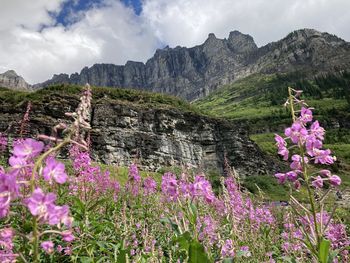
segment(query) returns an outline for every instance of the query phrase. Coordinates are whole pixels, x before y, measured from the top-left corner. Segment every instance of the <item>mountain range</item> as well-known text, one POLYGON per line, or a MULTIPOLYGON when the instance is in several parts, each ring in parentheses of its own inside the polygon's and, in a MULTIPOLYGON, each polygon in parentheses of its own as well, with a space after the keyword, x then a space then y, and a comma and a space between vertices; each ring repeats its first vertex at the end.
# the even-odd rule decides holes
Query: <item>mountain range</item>
MULTIPOLYGON (((313 29, 302 29, 293 32, 277 42, 273 42, 261 47, 256 45, 252 36, 236 31, 230 32, 228 38, 219 39, 211 32, 203 44, 191 48, 181 47, 158 49, 155 53, 146 63, 129 61, 125 65, 103 64, 95 64, 90 67, 84 67, 80 73, 54 75, 51 79, 41 83, 33 85, 33 89, 61 83, 84 85, 86 83, 96 86, 131 88, 170 94, 192 101, 205 96, 225 84, 231 83, 255 73, 283 73, 301 71, 311 74, 318 74, 326 72, 333 72, 349 68, 350 64, 350 43, 334 35, 327 33, 322 33, 313 29)), ((0 77, 0 86, 8 87, 7 82, 1 80, 2 73, 0 77)))

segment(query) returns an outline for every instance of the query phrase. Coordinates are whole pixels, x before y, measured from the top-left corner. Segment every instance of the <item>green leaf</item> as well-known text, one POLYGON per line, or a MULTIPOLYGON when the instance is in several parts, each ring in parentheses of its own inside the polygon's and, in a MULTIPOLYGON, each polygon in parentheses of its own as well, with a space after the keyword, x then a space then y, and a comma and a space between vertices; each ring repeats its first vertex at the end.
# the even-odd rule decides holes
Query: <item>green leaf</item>
POLYGON ((119 252, 117 259, 117 263, 126 263, 128 258, 127 250, 125 250, 121 249, 119 252))
POLYGON ((329 252, 330 246, 330 241, 326 239, 322 238, 322 240, 320 244, 319 257, 320 262, 323 263, 327 263, 328 261, 329 252))
POLYGON ((225 263, 233 263, 233 261, 234 263, 233 258, 224 258, 222 262, 225 263))
POLYGON ((174 241, 175 243, 179 244, 180 249, 187 251, 189 250, 190 243, 192 239, 190 233, 186 231, 181 235, 175 238, 174 241))
POLYGON ((206 253, 203 245, 199 242, 195 240, 194 240, 190 243, 189 250, 189 263, 209 263, 210 261, 206 253))

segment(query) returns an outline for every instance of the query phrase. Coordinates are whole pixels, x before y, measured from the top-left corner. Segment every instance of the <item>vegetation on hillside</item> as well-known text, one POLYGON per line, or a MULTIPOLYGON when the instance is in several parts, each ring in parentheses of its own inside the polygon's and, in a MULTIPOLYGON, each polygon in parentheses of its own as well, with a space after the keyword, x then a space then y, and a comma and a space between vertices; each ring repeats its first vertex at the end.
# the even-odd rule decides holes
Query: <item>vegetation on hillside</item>
MULTIPOLYGON (((163 108, 171 108, 186 111, 190 111, 194 112, 198 110, 187 102, 179 98, 173 96, 157 93, 153 93, 139 90, 118 88, 92 87, 94 103, 101 99, 106 99, 128 103, 142 107, 163 108)), ((27 101, 38 102, 45 100, 55 99, 59 96, 73 96, 78 99, 83 87, 76 85, 71 85, 60 84, 37 90, 33 92, 17 91, 4 88, 0 88, 0 101, 15 104, 22 103, 27 101)))
MULTIPOLYGON (((342 210, 334 215, 334 203, 327 189, 337 190, 341 183, 340 178, 325 167, 334 163, 335 159, 328 150, 323 150, 324 130, 313 118, 311 109, 302 107, 299 115, 292 106, 293 124, 286 132, 286 138, 276 136, 278 152, 286 161, 291 160, 289 173, 281 171, 275 175, 278 183, 290 191, 290 203, 286 204, 264 202, 260 187, 253 197, 243 191, 236 174, 227 167, 226 178, 220 178, 219 191, 215 192, 206 175, 185 168, 177 174, 167 171, 157 180, 148 175, 142 177, 136 164, 131 164, 128 170, 109 170, 91 161, 87 133, 91 128, 89 121, 92 100, 91 91, 88 86, 80 98, 80 102, 75 112, 66 114, 73 119, 71 123, 60 126, 65 137, 55 138, 40 134, 37 140, 22 137, 9 145, 7 135, 0 134, 0 156, 4 157, 3 152, 10 150, 11 156, 4 167, 0 166, 0 262, 184 262, 193 263, 204 262, 347 262, 349 258, 348 247, 350 243, 346 226, 342 221, 347 216, 342 210), (67 165, 57 158, 63 147, 68 147, 70 160, 67 165), (306 200, 298 198, 294 191, 306 192, 306 200), (314 170, 309 170, 311 163, 324 165, 314 170)), ((300 105, 297 95, 289 95, 291 105, 300 105)), ((262 181, 268 187, 272 186, 262 181)))

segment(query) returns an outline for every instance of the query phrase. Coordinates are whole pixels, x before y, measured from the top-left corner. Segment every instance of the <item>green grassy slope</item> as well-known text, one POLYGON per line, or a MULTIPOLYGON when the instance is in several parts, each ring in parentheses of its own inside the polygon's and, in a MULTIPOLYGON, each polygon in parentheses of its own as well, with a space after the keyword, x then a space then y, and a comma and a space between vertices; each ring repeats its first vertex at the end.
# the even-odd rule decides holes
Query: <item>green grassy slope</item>
MULTIPOLYGON (((173 108, 175 108, 184 111, 199 111, 187 102, 176 97, 162 94, 130 89, 112 88, 92 87, 92 92, 94 101, 101 99, 108 98, 108 99, 121 101, 125 103, 131 103, 143 107, 173 108)), ((79 97, 83 87, 75 85, 55 85, 32 92, 18 91, 11 90, 4 88, 0 88, 0 102, 5 102, 13 104, 22 103, 27 101, 38 102, 42 101, 44 99, 49 99, 55 95, 72 96, 79 97)))
MULTIPOLYGON (((279 75, 262 75, 256 74, 225 86, 219 89, 207 97, 193 103, 202 111, 209 115, 219 117, 227 118, 247 123, 247 126, 250 131, 252 139, 267 153, 271 155, 276 155, 275 143, 273 138, 275 132, 281 133, 291 122, 290 112, 282 106, 287 97, 287 90, 288 86, 295 87, 304 91, 303 98, 307 101, 308 105, 315 108, 314 112, 315 118, 319 120, 326 128, 327 132, 326 134, 325 147, 330 148, 337 157, 339 161, 333 169, 341 176, 344 182, 344 187, 350 187, 350 129, 346 128, 339 128, 339 123, 350 125, 350 73, 346 73, 331 74, 317 77, 313 79, 307 79, 302 74, 298 73, 279 75)), ((256 181, 259 187, 264 185, 256 181)))

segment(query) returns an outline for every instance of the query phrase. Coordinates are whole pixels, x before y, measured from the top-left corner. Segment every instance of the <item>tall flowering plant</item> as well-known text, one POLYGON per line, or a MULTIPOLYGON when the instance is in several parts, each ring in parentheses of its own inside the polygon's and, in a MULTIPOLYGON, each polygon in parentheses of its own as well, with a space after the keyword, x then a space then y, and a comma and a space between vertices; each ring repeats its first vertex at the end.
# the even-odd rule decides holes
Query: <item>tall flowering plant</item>
MULTIPOLYGON (((0 256, 1 262, 15 262, 18 257, 24 262, 40 262, 40 248, 50 255, 55 249, 54 236, 60 236, 61 240, 69 243, 74 240, 72 229, 73 219, 70 215, 69 207, 65 205, 57 205, 57 195, 51 191, 53 184, 60 185, 66 183, 68 179, 64 164, 56 159, 56 155, 63 146, 72 143, 86 149, 86 144, 81 132, 90 128, 87 117, 90 110, 91 94, 91 88, 87 85, 78 108, 76 112, 67 114, 75 120, 70 126, 60 124, 54 129, 64 129, 68 135, 63 139, 42 135, 38 138, 57 142, 56 146, 52 147, 45 151, 45 146, 43 142, 29 138, 18 140, 14 143, 8 169, 0 168, 0 219, 5 220, 1 223, 6 227, 0 229, 0 256), (32 224, 25 222, 22 229, 20 224, 16 224, 16 229, 10 224, 20 218, 26 219, 32 217, 32 224), (17 251, 13 251, 15 238, 23 240, 22 245, 17 251)), ((65 250, 69 250, 68 246, 65 250)))
POLYGON ((290 196, 294 217, 294 225, 286 224, 285 228, 284 237, 288 231, 293 234, 298 243, 293 245, 287 242, 283 245, 287 252, 292 246, 296 251, 303 248, 311 252, 313 258, 321 262, 328 262, 332 257, 336 258, 335 253, 331 253, 331 249, 336 250, 341 253, 344 259, 349 259, 345 249, 350 243, 346 235, 344 226, 340 224, 335 224, 327 212, 324 211, 324 202, 331 189, 338 187, 341 183, 341 178, 327 169, 319 169, 314 172, 314 167, 318 165, 332 165, 335 161, 337 157, 331 155, 331 150, 322 148, 325 134, 325 130, 320 125, 318 121, 313 120, 313 112, 304 101, 300 99, 301 91, 289 88, 289 97, 285 104, 290 107, 293 122, 291 127, 286 128, 283 137, 276 134, 275 139, 278 149, 278 154, 282 156, 285 161, 290 161, 290 171, 283 173, 277 173, 275 176, 281 184, 289 182, 294 189, 298 190, 302 187, 306 187, 309 205, 304 205, 297 200, 293 195, 290 196), (297 230, 293 229, 297 226, 297 230))

